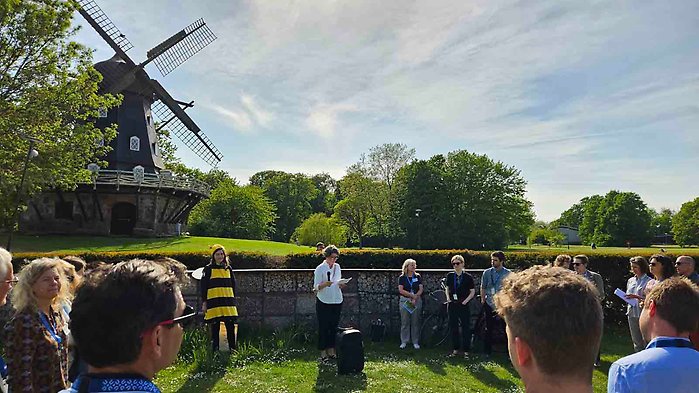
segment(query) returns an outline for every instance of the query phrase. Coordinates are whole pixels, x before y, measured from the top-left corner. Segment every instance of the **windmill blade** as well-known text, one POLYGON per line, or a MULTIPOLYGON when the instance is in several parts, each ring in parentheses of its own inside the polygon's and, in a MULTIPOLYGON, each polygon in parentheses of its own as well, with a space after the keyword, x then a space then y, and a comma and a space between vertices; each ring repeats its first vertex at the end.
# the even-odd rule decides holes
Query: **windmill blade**
POLYGON ((198 52, 211 43, 217 38, 202 19, 199 19, 154 48, 147 52, 148 62, 153 61, 163 76, 168 74, 177 67, 198 52))
POLYGON ((85 19, 122 59, 131 65, 136 65, 127 55, 126 51, 130 50, 133 46, 123 33, 116 27, 109 17, 104 13, 94 0, 76 0, 80 7, 78 11, 85 19))
POLYGON ((222 154, 180 106, 158 82, 151 79, 151 83, 154 91, 158 99, 152 106, 152 112, 158 119, 160 123, 160 127, 165 127, 174 134, 199 157, 210 165, 214 167, 222 160, 222 154))

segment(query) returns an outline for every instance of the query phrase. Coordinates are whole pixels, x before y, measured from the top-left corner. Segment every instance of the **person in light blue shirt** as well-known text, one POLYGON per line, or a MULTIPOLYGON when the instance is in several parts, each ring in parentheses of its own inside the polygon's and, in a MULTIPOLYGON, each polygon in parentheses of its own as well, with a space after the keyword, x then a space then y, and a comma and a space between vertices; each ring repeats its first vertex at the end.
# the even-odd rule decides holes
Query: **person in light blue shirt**
POLYGON ((643 393, 647 392, 678 393, 695 392, 699 390, 699 351, 695 350, 688 338, 691 331, 695 330, 699 322, 699 288, 686 278, 674 277, 665 280, 656 285, 648 294, 645 300, 639 323, 643 336, 649 343, 644 350, 620 359, 613 363, 609 370, 608 393, 643 393))
POLYGON ((482 276, 480 292, 481 300, 486 319, 486 335, 484 341, 484 352, 490 355, 492 348, 492 335, 495 324, 495 315, 496 307, 494 301, 495 294, 501 290, 503 279, 509 275, 511 271, 504 267, 505 255, 502 251, 496 251, 491 254, 491 268, 485 270, 482 276))
POLYGON ((638 300, 636 305, 627 304, 627 318, 635 353, 644 349, 647 343, 643 340, 639 325, 639 319, 641 311, 641 303, 644 299, 646 286, 651 279, 648 275, 649 271, 649 265, 646 259, 642 256, 630 257, 630 269, 633 275, 627 282, 626 298, 638 300))

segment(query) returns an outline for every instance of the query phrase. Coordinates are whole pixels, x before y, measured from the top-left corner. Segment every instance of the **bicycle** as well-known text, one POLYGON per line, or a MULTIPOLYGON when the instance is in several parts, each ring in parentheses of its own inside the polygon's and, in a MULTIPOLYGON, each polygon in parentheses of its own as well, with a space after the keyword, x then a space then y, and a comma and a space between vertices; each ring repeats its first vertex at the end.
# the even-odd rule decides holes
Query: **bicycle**
POLYGON ((430 292, 425 298, 423 309, 429 314, 422 324, 421 328, 420 341, 421 345, 428 348, 433 347, 437 347, 446 342, 449 337, 449 323, 447 305, 448 304, 445 289, 445 279, 442 279, 440 285, 442 289, 430 292))

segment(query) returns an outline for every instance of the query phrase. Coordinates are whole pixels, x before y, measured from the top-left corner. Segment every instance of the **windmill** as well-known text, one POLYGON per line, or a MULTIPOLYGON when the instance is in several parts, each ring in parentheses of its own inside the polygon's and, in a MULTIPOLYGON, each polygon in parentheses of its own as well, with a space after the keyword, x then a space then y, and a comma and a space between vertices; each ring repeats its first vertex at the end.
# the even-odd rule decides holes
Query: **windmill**
POLYGON ((152 62, 164 76, 215 40, 215 36, 201 18, 147 52, 146 60, 137 64, 127 53, 133 46, 93 0, 77 0, 78 11, 115 52, 113 57, 94 66, 104 77, 100 85, 100 93, 122 94, 123 100, 119 107, 101 111, 95 122, 100 129, 116 123, 118 134, 110 143, 112 149, 106 156, 108 168, 100 168, 95 162, 87 166, 92 174, 92 182, 80 184, 76 190, 68 193, 59 189, 41 194, 30 202, 30 207, 20 218, 20 230, 25 233, 42 234, 50 233, 65 234, 163 236, 179 234, 183 231, 191 209, 210 192, 209 186, 195 179, 173 173, 164 169, 156 132, 164 127, 175 135, 202 160, 214 167, 222 160, 222 154, 184 110, 192 107, 194 103, 175 100, 158 81, 150 78, 144 67, 152 62))
POLYGON ((93 0, 78 0, 80 14, 106 42, 115 52, 114 58, 98 63, 94 67, 104 76, 100 88, 103 93, 121 93, 124 97, 122 105, 114 109, 98 122, 98 127, 116 123, 120 134, 113 143, 113 149, 107 159, 112 169, 131 169, 135 165, 141 165, 150 173, 162 168, 162 160, 159 155, 154 115, 157 119, 159 128, 165 127, 174 134, 201 159, 212 166, 216 166, 222 157, 221 153, 184 110, 193 106, 193 102, 188 103, 176 100, 168 93, 158 81, 151 79, 145 70, 145 66, 153 62, 164 77, 195 54, 214 41, 217 38, 201 18, 147 52, 147 59, 138 64, 131 59, 126 52, 134 47, 93 0), (140 119, 143 124, 137 124, 140 119))

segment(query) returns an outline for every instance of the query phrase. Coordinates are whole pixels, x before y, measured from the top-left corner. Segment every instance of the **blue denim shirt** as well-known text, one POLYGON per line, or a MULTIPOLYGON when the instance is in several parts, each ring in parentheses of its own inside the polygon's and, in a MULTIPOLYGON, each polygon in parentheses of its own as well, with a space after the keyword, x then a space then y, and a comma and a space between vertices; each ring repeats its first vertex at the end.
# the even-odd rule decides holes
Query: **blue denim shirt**
POLYGON ((699 352, 693 348, 681 347, 653 347, 664 340, 677 340, 673 337, 657 337, 651 341, 644 350, 620 359, 613 363, 609 370, 607 393, 682 393, 697 392, 699 388, 699 352))
POLYGON ((499 271, 493 267, 485 270, 481 278, 481 287, 485 293, 486 297, 486 302, 491 308, 495 309, 494 300, 493 296, 500 290, 502 286, 502 282, 505 277, 511 273, 511 271, 504 267, 499 271))

